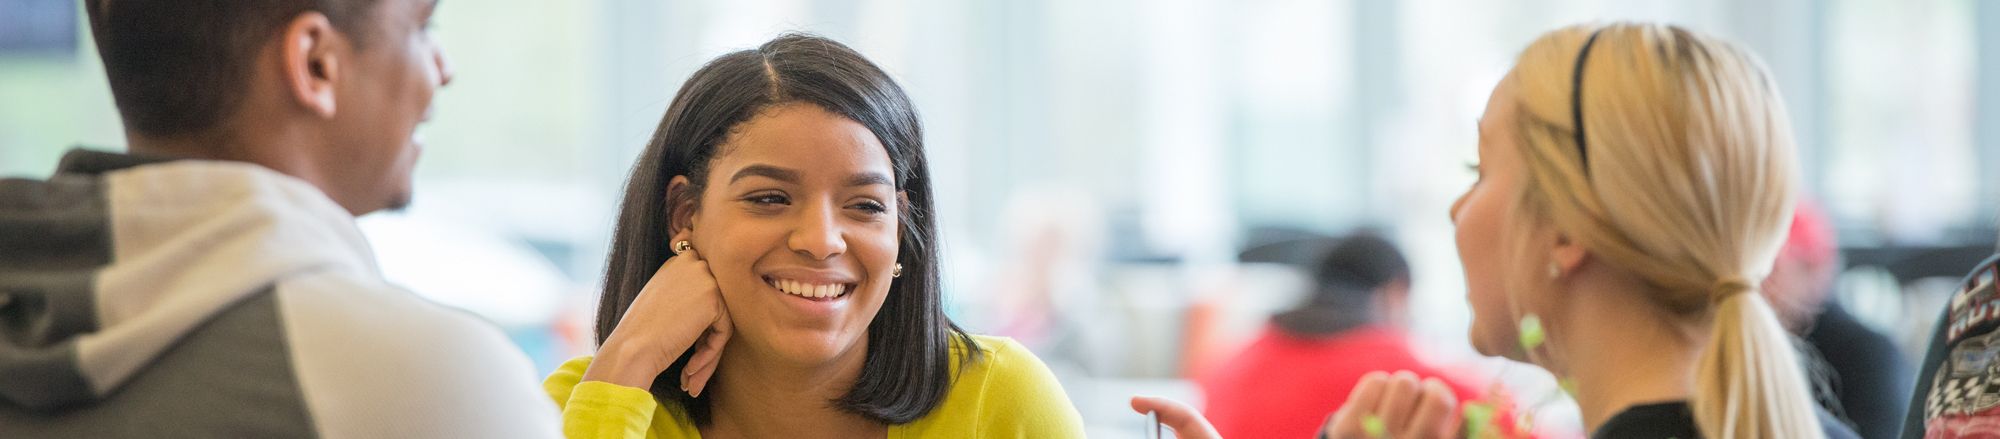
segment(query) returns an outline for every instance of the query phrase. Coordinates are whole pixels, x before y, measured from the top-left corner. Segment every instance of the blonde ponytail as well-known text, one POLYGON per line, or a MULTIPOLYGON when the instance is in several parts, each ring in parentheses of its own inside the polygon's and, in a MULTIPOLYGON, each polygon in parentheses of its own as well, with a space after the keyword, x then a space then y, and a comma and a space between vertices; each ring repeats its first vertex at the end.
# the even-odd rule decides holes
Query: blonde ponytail
POLYGON ((1798 356, 1768 303, 1754 289, 1771 268, 1791 220, 1796 174, 1793 142, 1783 104, 1764 67, 1750 54, 1730 44, 1668 25, 1622 23, 1565 28, 1544 35, 1523 52, 1511 77, 1518 92, 1519 131, 1527 174, 1521 211, 1547 222, 1607 263, 1630 272, 1655 287, 1648 297, 1673 316, 1694 323, 1708 318, 1713 330, 1698 362, 1691 404, 1699 429, 1709 438, 1822 438, 1798 356))
POLYGON ((1697 421, 1706 438, 1802 438, 1822 436, 1811 400, 1803 396, 1809 391, 1789 334, 1783 330, 1773 310, 1761 295, 1753 291, 1726 295, 1716 304, 1713 331, 1701 358, 1691 405, 1697 421))

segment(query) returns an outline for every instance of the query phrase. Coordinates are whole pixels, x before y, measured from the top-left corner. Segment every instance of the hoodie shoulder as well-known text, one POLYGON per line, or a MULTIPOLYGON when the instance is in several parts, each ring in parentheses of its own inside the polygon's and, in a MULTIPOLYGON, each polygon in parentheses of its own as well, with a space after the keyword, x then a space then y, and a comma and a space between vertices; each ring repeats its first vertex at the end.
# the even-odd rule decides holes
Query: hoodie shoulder
POLYGON ((383 282, 335 273, 302 276, 280 283, 275 291, 301 393, 321 435, 331 437, 493 437, 554 436, 560 431, 556 408, 537 386, 537 376, 526 356, 495 326, 467 312, 440 305, 383 282))

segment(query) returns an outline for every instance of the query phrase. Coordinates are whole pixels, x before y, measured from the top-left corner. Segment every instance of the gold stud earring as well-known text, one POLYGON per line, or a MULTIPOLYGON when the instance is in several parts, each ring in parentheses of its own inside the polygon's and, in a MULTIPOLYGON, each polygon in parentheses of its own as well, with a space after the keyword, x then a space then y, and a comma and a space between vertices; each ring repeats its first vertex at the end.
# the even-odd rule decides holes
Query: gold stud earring
POLYGON ((899 278, 903 272, 903 268, 902 264, 898 263, 894 267, 892 273, 892 278, 899 278))
POLYGON ((685 253, 691 250, 691 242, 686 240, 676 241, 672 246, 672 251, 677 255, 685 253))

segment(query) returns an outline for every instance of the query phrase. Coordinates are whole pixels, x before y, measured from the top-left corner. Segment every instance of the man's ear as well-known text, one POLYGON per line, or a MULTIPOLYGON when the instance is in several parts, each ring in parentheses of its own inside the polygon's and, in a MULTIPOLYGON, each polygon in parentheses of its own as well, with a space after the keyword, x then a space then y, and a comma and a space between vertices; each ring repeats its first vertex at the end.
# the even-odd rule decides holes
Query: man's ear
POLYGON ((1411 282, 1408 277, 1398 277, 1382 285, 1378 294, 1385 297, 1393 297, 1402 300, 1407 300, 1411 293, 1410 288, 1411 282))
POLYGON ((344 73, 341 55, 346 53, 347 40, 333 28, 326 16, 318 12, 309 11, 300 14, 285 26, 279 48, 281 64, 279 71, 287 93, 303 108, 322 117, 332 117, 336 110, 335 85, 344 73))
POLYGON ((1411 300, 1410 286, 1411 282, 1408 277, 1400 277, 1381 285, 1375 292, 1377 299, 1375 313, 1398 313, 1398 315, 1391 315, 1390 318, 1397 319, 1409 319, 1409 308, 1411 300))
POLYGON ((670 180, 666 193, 666 205, 670 230, 665 231, 671 236, 694 229, 694 218, 698 205, 700 194, 694 192, 689 179, 683 175, 677 175, 670 180))

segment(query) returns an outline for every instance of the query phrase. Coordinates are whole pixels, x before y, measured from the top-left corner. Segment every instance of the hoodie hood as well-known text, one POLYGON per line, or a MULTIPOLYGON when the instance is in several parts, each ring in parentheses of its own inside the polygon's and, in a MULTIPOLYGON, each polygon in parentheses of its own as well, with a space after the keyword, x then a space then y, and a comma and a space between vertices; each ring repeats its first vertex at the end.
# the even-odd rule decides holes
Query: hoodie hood
POLYGON ((379 280, 380 276, 367 245, 348 213, 306 182, 249 163, 191 160, 169 161, 79 150, 68 153, 56 174, 46 180, 0 179, 0 400, 31 409, 42 410, 95 401, 116 390, 202 323, 243 300, 270 292, 281 278, 330 271, 379 280))

